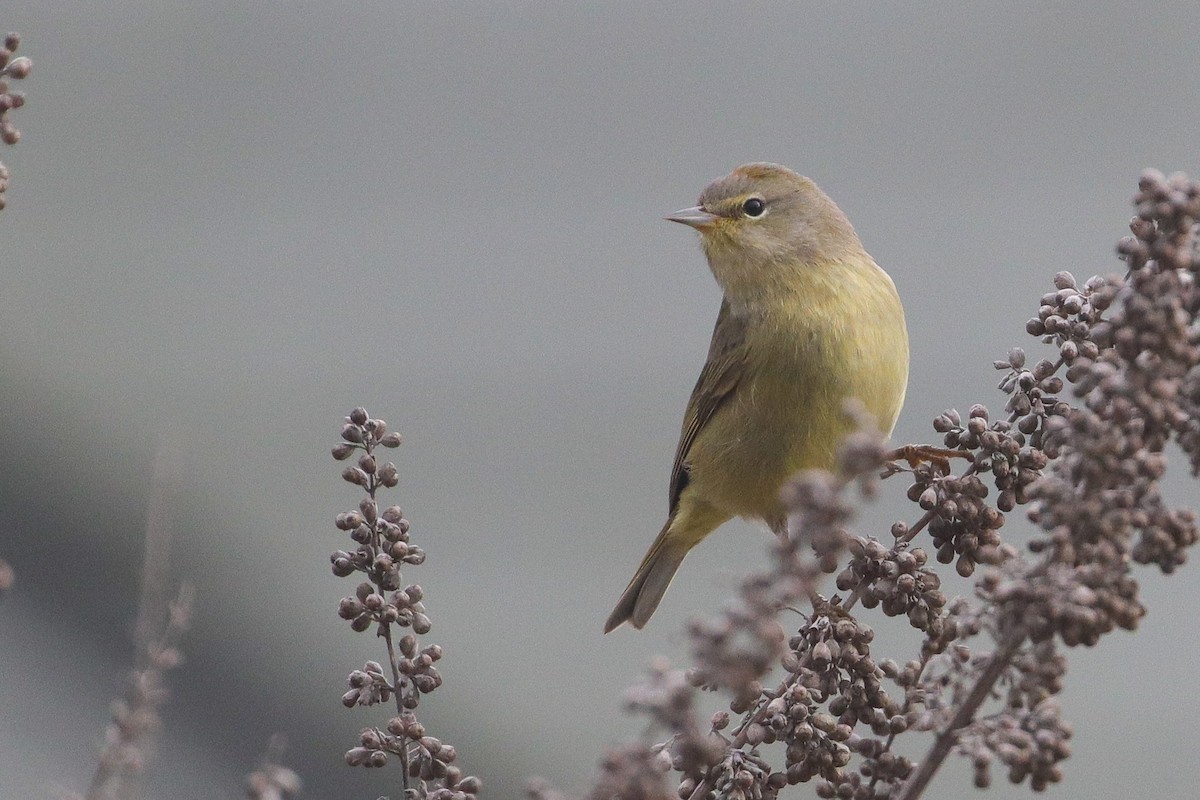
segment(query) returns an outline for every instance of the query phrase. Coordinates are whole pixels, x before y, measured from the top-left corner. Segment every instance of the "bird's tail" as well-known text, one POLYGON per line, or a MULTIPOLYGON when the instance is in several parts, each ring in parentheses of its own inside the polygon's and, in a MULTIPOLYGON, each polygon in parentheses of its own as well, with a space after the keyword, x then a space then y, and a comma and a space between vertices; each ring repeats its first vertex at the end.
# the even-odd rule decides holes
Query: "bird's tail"
POLYGON ((673 519, 668 521, 644 557, 637 571, 605 623, 604 632, 608 633, 628 620, 637 629, 643 628, 655 611, 684 558, 695 542, 682 542, 679 536, 670 536, 673 519))

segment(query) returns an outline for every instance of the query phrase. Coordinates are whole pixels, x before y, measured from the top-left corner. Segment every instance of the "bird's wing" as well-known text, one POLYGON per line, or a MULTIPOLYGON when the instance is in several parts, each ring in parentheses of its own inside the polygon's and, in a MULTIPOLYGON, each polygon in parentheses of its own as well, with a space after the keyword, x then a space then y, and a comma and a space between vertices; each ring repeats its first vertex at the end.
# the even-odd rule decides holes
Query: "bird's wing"
POLYGON ((670 516, 674 518, 681 495, 689 480, 688 454, 698 435, 735 390, 745 371, 744 341, 746 326, 745 320, 731 313, 728 301, 723 299, 714 329, 707 360, 694 388, 685 412, 683 428, 671 474, 669 502, 670 516))

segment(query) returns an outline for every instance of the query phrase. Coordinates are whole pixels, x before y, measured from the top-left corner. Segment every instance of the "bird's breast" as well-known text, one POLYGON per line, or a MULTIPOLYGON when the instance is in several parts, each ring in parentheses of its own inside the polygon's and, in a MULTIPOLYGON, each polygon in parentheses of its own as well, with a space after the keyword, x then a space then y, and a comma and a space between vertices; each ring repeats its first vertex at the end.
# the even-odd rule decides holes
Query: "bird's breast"
POLYGON ((786 479, 807 468, 831 469, 836 465, 837 449, 853 425, 843 411, 847 398, 859 398, 885 432, 890 432, 902 402, 907 376, 907 345, 902 312, 888 280, 889 295, 868 298, 869 314, 847 297, 820 304, 820 311, 802 305, 762 315, 748 328, 744 344, 747 367, 736 391, 700 434, 692 450, 690 478, 702 495, 732 514, 758 518, 776 517, 783 511, 778 495, 786 479))

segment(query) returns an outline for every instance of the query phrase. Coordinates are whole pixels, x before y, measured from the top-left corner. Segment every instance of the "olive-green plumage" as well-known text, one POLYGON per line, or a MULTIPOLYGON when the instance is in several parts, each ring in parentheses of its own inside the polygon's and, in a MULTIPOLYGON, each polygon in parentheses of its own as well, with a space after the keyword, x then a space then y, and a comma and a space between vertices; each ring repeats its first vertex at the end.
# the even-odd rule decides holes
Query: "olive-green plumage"
POLYGON ((846 399, 857 398, 889 434, 904 400, 908 367, 908 341, 902 306, 890 277, 868 256, 844 213, 811 181, 777 164, 746 164, 706 186, 697 205, 667 218, 698 229, 711 270, 724 293, 706 362, 689 401, 670 481, 669 517, 604 626, 607 633, 626 621, 641 629, 652 615, 687 552, 721 524, 735 516, 762 519, 776 532, 784 529, 785 513, 779 494, 786 480, 801 469, 834 467, 838 445, 852 425, 843 410, 846 399))

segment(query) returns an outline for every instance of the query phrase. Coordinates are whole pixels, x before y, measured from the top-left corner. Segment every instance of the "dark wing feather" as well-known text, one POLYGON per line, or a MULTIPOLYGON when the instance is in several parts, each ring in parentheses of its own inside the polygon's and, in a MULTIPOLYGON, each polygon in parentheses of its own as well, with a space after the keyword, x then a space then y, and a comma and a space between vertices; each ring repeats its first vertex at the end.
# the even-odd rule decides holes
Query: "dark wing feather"
POLYGON ((689 481, 688 454, 697 436, 717 411, 733 393, 741 379, 745 368, 745 359, 743 350, 746 325, 745 320, 732 314, 727 300, 723 299, 714 329, 707 360, 694 388, 685 413, 683 427, 671 474, 669 502, 670 517, 674 517, 681 494, 689 481))

